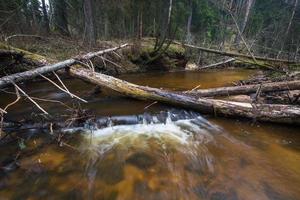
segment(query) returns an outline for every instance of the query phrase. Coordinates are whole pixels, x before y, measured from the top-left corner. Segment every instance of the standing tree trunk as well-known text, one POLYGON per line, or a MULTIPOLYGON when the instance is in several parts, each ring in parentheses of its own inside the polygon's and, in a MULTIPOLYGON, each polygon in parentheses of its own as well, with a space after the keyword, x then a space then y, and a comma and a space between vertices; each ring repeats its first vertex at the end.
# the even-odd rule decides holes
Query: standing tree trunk
POLYGON ((277 58, 279 58, 282 51, 283 51, 284 45, 286 41, 288 35, 290 31, 291 26, 296 12, 298 4, 298 0, 295 0, 292 13, 291 17, 289 21, 289 23, 284 36, 282 41, 280 50, 277 56, 277 58))
MULTIPOLYGON (((253 5, 254 1, 255 0, 247 0, 246 4, 246 8, 245 15, 242 25, 240 29, 241 34, 243 34, 247 25, 249 18, 251 9, 253 5)), ((236 37, 236 44, 239 44, 241 37, 239 34, 236 37)))
POLYGON ((285 34, 285 38, 287 36, 289 32, 294 18, 298 4, 298 0, 295 0, 295 1, 291 17, 289 21, 289 23, 285 34))
POLYGON ((46 7, 45 0, 42 0, 42 4, 43 18, 44 25, 46 33, 49 33, 50 32, 49 21, 48 15, 46 7))
POLYGON ((169 5, 168 18, 167 23, 167 27, 170 31, 171 20, 172 12, 173 3, 173 0, 170 0, 169 5))
POLYGON ((96 43, 96 35, 94 23, 93 12, 92 4, 92 0, 84 0, 84 9, 85 23, 84 40, 89 46, 90 47, 94 46, 96 43))
POLYGON ((187 31, 186 40, 187 44, 191 44, 192 42, 191 26, 192 22, 193 10, 192 0, 189 0, 189 6, 190 12, 187 23, 187 31))
POLYGON ((143 36, 143 16, 142 7, 138 12, 138 39, 141 39, 143 36))
POLYGON ((67 14, 66 12, 67 8, 65 0, 51 0, 51 1, 53 5, 53 22, 54 30, 59 32, 61 34, 66 36, 70 36, 70 33, 68 27, 67 14))

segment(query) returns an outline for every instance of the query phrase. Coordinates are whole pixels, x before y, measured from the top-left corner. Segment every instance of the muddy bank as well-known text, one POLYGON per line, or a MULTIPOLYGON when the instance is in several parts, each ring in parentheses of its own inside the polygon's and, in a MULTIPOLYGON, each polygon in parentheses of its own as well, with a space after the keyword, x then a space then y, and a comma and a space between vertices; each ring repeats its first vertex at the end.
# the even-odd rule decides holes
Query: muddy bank
MULTIPOLYGON (((40 55, 45 57, 47 61, 52 60, 64 60, 74 56, 83 55, 89 52, 97 51, 100 49, 105 49, 117 46, 121 43, 129 42, 133 44, 128 48, 109 54, 99 57, 93 58, 93 66, 97 72, 101 72, 106 74, 113 75, 132 73, 136 73, 152 71, 169 71, 184 70, 187 64, 187 60, 184 49, 178 45, 172 45, 161 55, 154 60, 150 62, 150 57, 153 56, 154 41, 144 39, 138 42, 126 41, 98 41, 97 45, 92 48, 88 48, 82 45, 79 41, 60 38, 16 38, 8 43, 0 42, 0 49, 5 50, 12 50, 11 47, 17 47, 17 51, 22 53, 15 56, 0 55, 0 76, 21 72, 43 65, 43 63, 34 63, 33 60, 44 60, 35 58, 40 55)), ((90 63, 86 63, 84 64, 91 65, 90 63)))

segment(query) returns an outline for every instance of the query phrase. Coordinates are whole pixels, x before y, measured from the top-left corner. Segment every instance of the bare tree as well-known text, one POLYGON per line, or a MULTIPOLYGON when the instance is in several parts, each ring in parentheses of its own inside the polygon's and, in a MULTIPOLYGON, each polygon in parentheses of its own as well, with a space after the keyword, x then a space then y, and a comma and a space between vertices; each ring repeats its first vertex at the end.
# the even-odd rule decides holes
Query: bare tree
MULTIPOLYGON (((243 34, 247 25, 249 19, 251 8, 253 7, 254 1, 255 0, 246 0, 246 6, 245 15, 240 29, 241 33, 242 34, 243 34)), ((237 34, 235 42, 238 44, 239 44, 240 40, 241 39, 239 34, 237 34)))

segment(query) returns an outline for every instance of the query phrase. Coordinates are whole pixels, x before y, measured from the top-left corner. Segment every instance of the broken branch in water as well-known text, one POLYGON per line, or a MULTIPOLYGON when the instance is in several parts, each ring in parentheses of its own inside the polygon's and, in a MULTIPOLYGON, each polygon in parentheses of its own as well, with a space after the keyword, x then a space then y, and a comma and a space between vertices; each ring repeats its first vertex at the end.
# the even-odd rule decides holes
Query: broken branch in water
POLYGON ((36 105, 37 108, 41 110, 44 114, 48 115, 50 114, 46 111, 36 102, 26 93, 16 84, 15 83, 11 83, 24 95, 35 105, 36 105))
POLYGON ((5 109, 0 108, 0 112, 6 114, 8 113, 4 110, 5 109))
POLYGON ((19 89, 18 91, 17 87, 15 87, 15 93, 17 97, 16 100, 15 100, 7 105, 3 110, 4 111, 0 113, 1 117, 0 124, 0 137, 2 136, 3 128, 3 124, 4 118, 3 114, 7 114, 7 111, 6 110, 11 106, 15 104, 19 101, 21 97, 20 98, 19 89))
POLYGON ((81 101, 85 103, 87 103, 87 101, 73 94, 67 90, 66 90, 62 88, 49 78, 45 77, 47 76, 41 75, 39 75, 51 83, 56 87, 62 91, 68 94, 73 98, 74 97, 81 101))

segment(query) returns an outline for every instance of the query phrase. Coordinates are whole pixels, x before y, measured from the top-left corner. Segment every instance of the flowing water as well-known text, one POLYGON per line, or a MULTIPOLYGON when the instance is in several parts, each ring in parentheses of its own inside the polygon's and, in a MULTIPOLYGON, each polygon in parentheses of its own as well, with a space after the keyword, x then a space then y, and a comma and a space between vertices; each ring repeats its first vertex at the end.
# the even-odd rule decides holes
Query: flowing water
MULTIPOLYGON (((65 128, 60 131, 60 143, 48 130, 20 130, 14 134, 17 139, 7 144, 0 144, 0 199, 129 199, 202 199, 223 200, 250 199, 275 200, 300 199, 300 132, 298 127, 269 124, 260 124, 250 121, 210 117, 191 111, 171 107, 151 102, 144 102, 126 98, 105 90, 93 96, 87 93, 93 86, 77 80, 66 80, 66 84, 71 91, 88 100, 89 104, 81 104, 82 108, 90 110, 97 117, 79 128, 65 128)), ((121 78, 143 85, 166 88, 172 90, 187 90, 199 86, 205 88, 229 85, 234 81, 246 78, 255 72, 244 70, 232 71, 158 73, 152 74, 124 75, 121 78)), ((24 88, 31 96, 58 100, 69 105, 77 105, 70 98, 47 83, 32 83, 24 88)), ((28 101, 21 101, 10 109, 7 118, 11 120, 21 120, 25 118, 42 119, 40 115, 32 114, 37 110, 28 101)), ((46 102, 41 102, 41 106, 55 116, 66 117, 70 111, 62 104, 46 102)), ((5 96, 1 92, 0 107, 14 100, 15 95, 5 96)))

